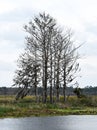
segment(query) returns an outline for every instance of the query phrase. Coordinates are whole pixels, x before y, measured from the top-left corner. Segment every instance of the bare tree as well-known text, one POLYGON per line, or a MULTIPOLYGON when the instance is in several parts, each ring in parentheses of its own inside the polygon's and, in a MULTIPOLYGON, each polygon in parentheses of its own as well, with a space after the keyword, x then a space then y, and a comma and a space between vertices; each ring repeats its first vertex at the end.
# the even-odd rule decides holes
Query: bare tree
POLYGON ((29 55, 26 53, 24 54, 22 54, 22 55, 18 61, 19 67, 18 71, 17 69, 16 72, 14 79, 14 83, 16 83, 13 85, 17 85, 23 89, 20 89, 18 93, 17 94, 16 99, 21 98, 22 98, 28 94, 29 90, 29 88, 35 88, 35 95, 37 100, 37 95, 36 90, 37 92, 37 86, 39 82, 39 77, 38 79, 40 69, 39 65, 40 66, 38 63, 36 64, 34 59, 29 55))
POLYGON ((39 55, 41 66, 41 71, 42 83, 44 91, 43 92, 43 99, 45 104, 47 97, 47 92, 48 76, 48 70, 49 72, 48 68, 49 56, 49 52, 50 48, 49 50, 52 40, 52 36, 54 28, 54 27, 56 24, 54 19, 48 15, 47 16, 44 12, 43 14, 39 14, 39 17, 35 17, 33 22, 31 21, 28 26, 26 24, 25 28, 26 32, 27 32, 31 35, 30 36, 26 38, 27 42, 28 49, 31 49, 28 47, 33 46, 30 48, 35 48, 36 46, 37 54, 39 55))
POLYGON ((63 42, 63 48, 62 63, 62 72, 63 84, 63 88, 64 102, 66 101, 66 87, 67 87, 69 83, 73 82, 76 77, 76 73, 79 69, 79 63, 77 63, 78 58, 79 60, 79 54, 78 56, 77 49, 81 46, 75 47, 73 41, 71 40, 72 34, 70 30, 69 29, 65 36, 63 42))
POLYGON ((78 48, 74 47, 73 43, 71 40, 71 34, 69 31, 65 33, 63 33, 57 25, 55 19, 53 19, 50 15, 43 13, 44 14, 40 14, 33 19, 33 20, 29 22, 29 24, 24 26, 25 31, 29 34, 26 38, 26 43, 25 54, 23 54, 19 61, 19 70, 16 71, 16 78, 14 79, 15 83, 16 84, 25 86, 29 89, 29 86, 33 86, 35 89, 35 95, 37 98, 37 87, 42 85, 43 89, 43 102, 46 103, 47 101, 47 89, 49 86, 50 94, 50 101, 52 104, 53 100, 53 94, 56 94, 56 100, 59 101, 59 97, 60 93, 59 91, 60 85, 64 84, 63 85, 64 102, 66 99, 66 93, 65 95, 67 85, 74 80, 76 71, 78 70, 79 66, 77 62, 78 56, 76 52, 78 48))

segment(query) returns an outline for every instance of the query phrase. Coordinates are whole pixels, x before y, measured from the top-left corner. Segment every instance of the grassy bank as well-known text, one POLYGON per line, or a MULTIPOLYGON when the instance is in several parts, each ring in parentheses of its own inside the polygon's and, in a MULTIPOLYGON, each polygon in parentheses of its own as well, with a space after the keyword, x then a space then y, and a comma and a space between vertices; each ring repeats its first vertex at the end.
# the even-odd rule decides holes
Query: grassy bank
POLYGON ((64 104, 62 101, 63 100, 61 96, 61 102, 62 103, 56 103, 52 104, 46 103, 48 104, 39 103, 35 103, 34 98, 34 97, 29 96, 24 98, 24 99, 16 101, 14 100, 14 96, 0 96, 0 117, 14 117, 37 116, 43 116, 64 115, 79 115, 88 114, 86 115, 93 114, 97 114, 97 97, 95 96, 90 97, 86 98, 83 98, 79 99, 75 97, 69 97, 68 101, 64 104))

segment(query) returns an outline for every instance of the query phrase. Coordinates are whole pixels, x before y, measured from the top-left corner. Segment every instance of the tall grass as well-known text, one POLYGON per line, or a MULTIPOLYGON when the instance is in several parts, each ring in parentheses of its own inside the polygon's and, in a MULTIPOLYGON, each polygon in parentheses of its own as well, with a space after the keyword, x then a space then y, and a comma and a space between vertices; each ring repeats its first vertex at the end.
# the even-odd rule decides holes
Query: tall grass
POLYGON ((78 114, 97 114, 97 96, 91 96, 80 98, 75 97, 77 96, 70 96, 66 102, 64 104, 63 99, 62 95, 60 98, 60 102, 55 102, 52 104, 51 105, 48 101, 46 104, 41 103, 43 102, 37 103, 35 101, 35 97, 31 96, 28 96, 23 99, 21 99, 17 101, 15 100, 15 96, 0 96, 0 117, 15 117, 24 116, 28 116, 35 115, 33 116, 48 115, 55 115, 78 114))

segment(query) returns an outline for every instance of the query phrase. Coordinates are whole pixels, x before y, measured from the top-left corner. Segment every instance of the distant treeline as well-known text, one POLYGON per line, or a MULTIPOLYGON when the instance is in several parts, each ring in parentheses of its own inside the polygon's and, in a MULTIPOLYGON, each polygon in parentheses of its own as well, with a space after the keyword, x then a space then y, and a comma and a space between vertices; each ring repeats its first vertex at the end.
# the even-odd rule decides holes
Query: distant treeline
MULTIPOLYGON (((0 95, 16 95, 18 91, 19 91, 23 88, 19 88, 13 87, 15 88, 9 87, 0 87, 0 95)), ((86 86, 85 88, 81 88, 81 93, 84 95, 97 95, 97 86, 94 87, 90 86, 86 86)), ((67 87, 66 90, 66 95, 75 95, 74 90, 76 88, 71 87, 67 87)), ((37 92, 37 94, 41 96, 42 94, 43 88, 42 87, 38 87, 37 92)), ((29 91, 28 95, 34 95, 35 91, 33 87, 32 89, 29 89, 29 91)), ((64 88, 60 87, 60 95, 63 95, 63 89, 64 88)), ((47 92, 49 96, 50 91, 49 87, 47 91, 47 92)))

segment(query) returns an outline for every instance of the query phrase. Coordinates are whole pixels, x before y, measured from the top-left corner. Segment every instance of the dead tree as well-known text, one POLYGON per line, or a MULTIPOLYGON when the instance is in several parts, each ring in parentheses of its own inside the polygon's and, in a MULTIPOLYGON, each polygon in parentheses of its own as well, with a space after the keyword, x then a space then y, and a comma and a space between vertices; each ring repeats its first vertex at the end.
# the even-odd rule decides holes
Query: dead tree
POLYGON ((75 61, 77 61, 78 57, 76 53, 77 48, 73 46, 73 42, 71 40, 71 36, 69 32, 63 33, 57 25, 55 19, 53 19, 50 15, 43 13, 37 16, 26 25, 24 27, 25 31, 29 34, 26 38, 26 43, 25 52, 19 60, 19 68, 16 72, 16 76, 14 80, 15 84, 23 86, 25 86, 25 81, 27 84, 27 88, 32 87, 36 88, 35 89, 35 95, 37 100, 37 87, 42 85, 43 89, 43 94, 42 92, 43 98, 43 102, 46 103, 47 101, 47 94, 48 96, 47 90, 48 86, 50 89, 50 101, 52 104, 53 100, 53 94, 57 96, 56 97, 57 101, 59 101, 59 97, 60 91, 59 93, 59 88, 63 83, 63 87, 64 101, 66 100, 66 93, 65 95, 67 85, 74 80, 76 71, 78 70, 79 64, 75 61))

